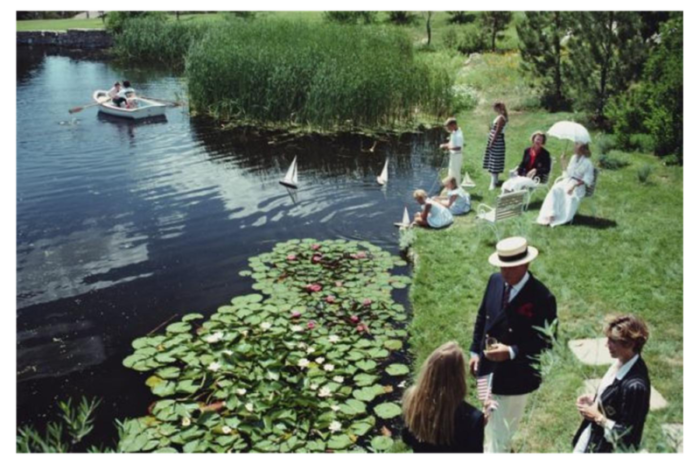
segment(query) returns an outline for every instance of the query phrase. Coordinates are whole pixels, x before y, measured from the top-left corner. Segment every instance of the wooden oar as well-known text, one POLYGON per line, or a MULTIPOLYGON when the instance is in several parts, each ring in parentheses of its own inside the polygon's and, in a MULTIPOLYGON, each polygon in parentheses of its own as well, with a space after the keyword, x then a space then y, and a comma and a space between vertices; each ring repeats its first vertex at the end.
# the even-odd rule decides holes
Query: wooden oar
POLYGON ((160 103, 172 105, 173 107, 182 106, 184 103, 180 101, 173 101, 165 100, 144 96, 143 96, 138 97, 144 99, 148 100, 152 100, 160 103))
POLYGON ((108 101, 110 99, 108 98, 95 103, 87 105, 81 106, 76 107, 69 109, 69 113, 72 114, 79 112, 87 108, 97 106, 108 101))

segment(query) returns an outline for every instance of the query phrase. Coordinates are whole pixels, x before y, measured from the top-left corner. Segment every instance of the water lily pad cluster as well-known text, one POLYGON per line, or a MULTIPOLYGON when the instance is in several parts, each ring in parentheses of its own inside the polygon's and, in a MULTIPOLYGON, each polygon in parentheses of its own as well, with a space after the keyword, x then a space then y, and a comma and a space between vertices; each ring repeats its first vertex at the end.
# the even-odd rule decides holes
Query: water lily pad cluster
POLYGON ((133 340, 134 352, 123 361, 126 367, 151 374, 145 382, 159 399, 150 407, 148 416, 124 422, 119 445, 121 451, 196 452, 306 452, 388 450, 394 442, 383 425, 402 414, 394 393, 410 370, 392 354, 402 349, 407 335, 403 327, 405 308, 392 300, 392 288, 406 288, 409 278, 390 274, 394 266, 406 264, 368 242, 293 240, 278 244, 272 251, 250 259, 250 271, 242 272, 256 280, 253 289, 259 292, 236 297, 207 320, 199 314, 190 314, 167 326, 164 333, 133 340))

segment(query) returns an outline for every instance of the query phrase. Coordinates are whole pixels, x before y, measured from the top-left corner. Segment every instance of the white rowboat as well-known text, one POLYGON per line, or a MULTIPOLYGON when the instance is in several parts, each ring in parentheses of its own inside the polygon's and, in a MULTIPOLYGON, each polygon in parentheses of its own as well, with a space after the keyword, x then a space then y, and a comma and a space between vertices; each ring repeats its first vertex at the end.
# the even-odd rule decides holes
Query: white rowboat
POLYGON ((297 174, 297 157, 295 156, 292 163, 289 168, 286 175, 283 180, 278 182, 286 187, 296 189, 297 187, 297 183, 298 179, 297 174))
POLYGON ((155 101, 143 98, 137 97, 135 99, 138 105, 136 108, 126 108, 118 107, 112 103, 112 99, 107 96, 108 92, 104 90, 98 90, 93 93, 93 98, 99 105, 99 111, 110 115, 135 120, 143 119, 157 116, 161 116, 165 114, 166 105, 155 101))

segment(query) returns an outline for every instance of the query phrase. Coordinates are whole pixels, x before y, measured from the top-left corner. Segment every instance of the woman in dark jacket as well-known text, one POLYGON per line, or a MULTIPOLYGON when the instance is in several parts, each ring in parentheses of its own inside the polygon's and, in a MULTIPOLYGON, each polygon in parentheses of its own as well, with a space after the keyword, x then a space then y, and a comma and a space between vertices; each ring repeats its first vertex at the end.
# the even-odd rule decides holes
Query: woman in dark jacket
POLYGON ((525 149, 523 154, 523 158, 519 166, 515 170, 511 171, 511 178, 502 184, 502 191, 505 193, 534 187, 537 185, 533 179, 538 178, 540 183, 546 183, 551 170, 551 158, 550 153, 543 147, 546 143, 546 134, 540 131, 536 131, 531 137, 532 146, 525 149))
POLYGON ((616 317, 610 321, 606 328, 607 346, 612 357, 617 360, 610 368, 601 382, 595 395, 590 394, 580 396, 576 404, 583 421, 573 440, 574 452, 608 453, 617 450, 636 450, 640 447, 645 420, 649 410, 651 386, 646 365, 641 357, 641 351, 649 336, 647 326, 641 319, 630 315, 616 317))
POLYGON ((403 409, 405 425, 402 434, 403 441, 417 453, 483 453, 483 445, 485 417, 481 411, 464 401, 466 393, 466 370, 463 352, 457 343, 449 342, 436 349, 424 363, 418 376, 416 385, 407 390, 403 399, 403 409))

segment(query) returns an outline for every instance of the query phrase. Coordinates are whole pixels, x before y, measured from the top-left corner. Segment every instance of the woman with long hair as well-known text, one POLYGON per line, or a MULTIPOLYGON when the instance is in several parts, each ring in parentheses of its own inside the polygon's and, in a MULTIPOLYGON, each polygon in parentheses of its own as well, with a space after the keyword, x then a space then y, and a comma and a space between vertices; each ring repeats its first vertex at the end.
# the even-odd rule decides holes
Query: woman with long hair
POLYGON ((485 417, 481 411, 467 403, 464 399, 467 392, 465 359, 461 347, 455 342, 448 342, 434 351, 423 364, 415 384, 406 391, 403 398, 403 413, 405 424, 402 434, 403 441, 417 453, 436 453, 440 452, 483 453, 483 445, 485 417))
POLYGON ((492 123, 483 162, 483 169, 486 169, 491 175, 491 182, 489 190, 494 190, 497 186, 499 174, 504 172, 506 151, 504 132, 506 126, 508 122, 508 114, 505 103, 499 101, 494 104, 493 108, 497 115, 492 123))

